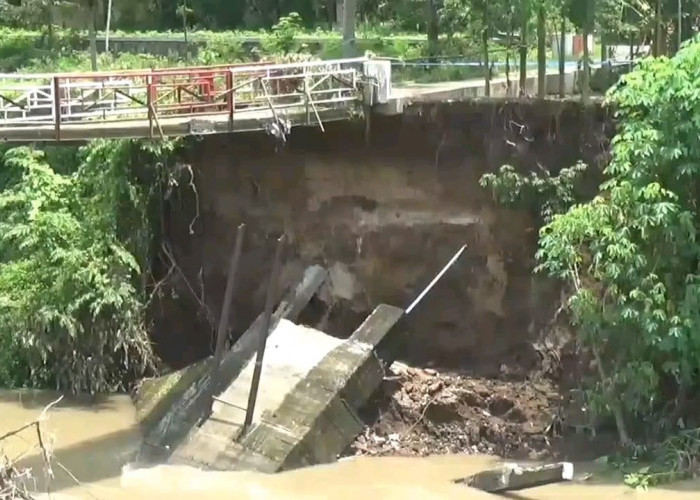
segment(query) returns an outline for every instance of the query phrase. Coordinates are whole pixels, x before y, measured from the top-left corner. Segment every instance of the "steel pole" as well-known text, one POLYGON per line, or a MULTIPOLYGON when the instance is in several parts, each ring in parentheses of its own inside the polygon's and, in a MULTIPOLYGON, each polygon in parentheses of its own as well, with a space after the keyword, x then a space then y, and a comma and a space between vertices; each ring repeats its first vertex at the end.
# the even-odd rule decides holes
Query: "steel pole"
POLYGON ((232 254, 228 271, 227 281, 217 333, 217 337, 212 367, 211 367, 208 399, 205 417, 207 417, 211 414, 213 406, 215 391, 218 384, 220 367, 225 347, 225 341, 228 330, 231 305, 236 282, 236 277, 240 259, 245 231, 245 223, 238 226, 234 249, 232 254))
POLYGON ((408 315, 434 286, 449 269, 457 260, 468 246, 465 244, 460 248, 450 260, 419 295, 405 310, 405 315, 408 315))
POLYGON ((280 270, 285 237, 282 234, 277 241, 277 246, 268 286, 263 319, 260 331, 258 333, 258 346, 254 369, 251 384, 245 418, 241 435, 243 436, 252 423, 262 370, 264 354, 269 333, 272 313, 276 293, 280 270))

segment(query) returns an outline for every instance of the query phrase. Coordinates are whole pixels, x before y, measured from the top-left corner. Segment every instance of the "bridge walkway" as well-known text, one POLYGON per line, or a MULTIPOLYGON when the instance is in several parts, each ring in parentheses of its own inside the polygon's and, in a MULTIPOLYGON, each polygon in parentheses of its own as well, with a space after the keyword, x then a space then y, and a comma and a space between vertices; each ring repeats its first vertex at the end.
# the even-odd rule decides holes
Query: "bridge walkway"
MULTIPOLYGON (((103 138, 151 138, 282 129, 303 125, 324 128, 324 123, 352 118, 370 106, 379 114, 400 114, 409 103, 425 101, 455 101, 486 96, 483 78, 461 81, 392 85, 391 79, 392 63, 385 59, 357 58, 284 64, 251 64, 95 73, 35 74, 0 74, 0 141, 19 142, 48 141, 79 141, 103 138)), ((505 77, 494 78, 490 84, 492 97, 516 96, 514 73, 509 84, 505 77)), ((573 94, 576 88, 576 67, 567 66, 565 78, 566 93, 573 94)), ((558 73, 551 70, 547 75, 547 87, 553 93, 558 93, 558 73)), ((535 94, 537 74, 529 74, 526 81, 526 93, 535 94)))

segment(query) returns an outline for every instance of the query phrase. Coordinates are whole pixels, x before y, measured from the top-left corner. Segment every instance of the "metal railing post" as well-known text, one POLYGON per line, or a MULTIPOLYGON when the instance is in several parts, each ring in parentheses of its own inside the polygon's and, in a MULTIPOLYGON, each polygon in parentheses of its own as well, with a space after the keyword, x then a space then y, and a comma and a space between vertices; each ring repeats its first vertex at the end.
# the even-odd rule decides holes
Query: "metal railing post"
POLYGON ((61 119, 61 108, 60 85, 60 81, 58 76, 53 76, 53 103, 54 125, 54 132, 56 141, 61 141, 61 129, 60 125, 61 119))
POLYGON ((278 282, 285 237, 281 235, 278 240, 273 264, 268 285, 265 307, 261 328, 258 334, 258 346, 252 378, 245 418, 241 434, 242 437, 246 432, 252 423, 260 380, 263 365, 263 361, 266 344, 269 333, 273 306, 278 282))
POLYGON ((153 88, 152 79, 152 75, 149 73, 146 77, 146 81, 148 117, 149 133, 149 138, 152 139, 153 137, 153 105, 152 86, 153 88))
POLYGON ((310 104, 309 100, 310 96, 310 92, 308 88, 308 75, 306 74, 306 70, 304 70, 304 83, 303 87, 304 91, 304 97, 306 116, 306 125, 308 126, 310 123, 310 104))
POLYGON ((237 231, 234 249, 230 262, 228 271, 227 280, 220 318, 217 331, 217 337, 213 362, 211 369, 207 408, 202 418, 207 418, 212 412, 213 405, 216 389, 219 385, 220 371, 220 367, 225 347, 225 341, 228 330, 231 305, 236 282, 236 278, 241 254, 243 241, 245 233, 245 224, 239 224, 237 231))
POLYGON ((233 70, 229 70, 226 76, 227 107, 228 113, 228 129, 230 133, 233 132, 233 120, 235 100, 233 86, 234 78, 233 74, 233 70))

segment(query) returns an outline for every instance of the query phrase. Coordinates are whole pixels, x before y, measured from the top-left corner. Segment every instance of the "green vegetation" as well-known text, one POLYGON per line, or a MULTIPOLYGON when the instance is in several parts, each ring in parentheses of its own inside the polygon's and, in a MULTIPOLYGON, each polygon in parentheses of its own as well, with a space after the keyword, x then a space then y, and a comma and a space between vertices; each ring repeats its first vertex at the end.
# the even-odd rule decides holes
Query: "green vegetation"
POLYGON ((154 366, 145 314, 150 250, 155 238, 153 220, 161 195, 160 186, 167 182, 169 164, 178 143, 168 142, 154 144, 125 141, 96 141, 81 149, 57 149, 41 152, 24 147, 9 149, 2 156, 0 203, 0 386, 54 387, 75 392, 98 392, 124 389, 126 384, 152 370, 154 366))
POLYGON ((694 467, 700 444, 696 430, 686 430, 700 425, 692 410, 700 373, 700 206, 700 143, 696 140, 700 133, 700 40, 695 40, 670 59, 663 57, 643 61, 637 70, 623 78, 607 97, 616 111, 619 130, 599 193, 585 201, 575 193, 577 176, 566 170, 556 177, 527 178, 507 169, 481 180, 504 203, 527 203, 547 210, 539 242, 539 271, 564 283, 569 294, 565 306, 581 344, 595 359, 596 375, 589 382, 588 401, 597 415, 612 415, 622 443, 631 447, 640 458, 652 459, 657 466, 635 472, 627 480, 642 485, 688 471, 694 467), (633 447, 634 442, 659 442, 663 445, 649 449, 633 447))
MULTIPOLYGON (((496 63, 504 63, 523 79, 535 58, 541 75, 552 52, 551 38, 570 31, 597 35, 598 47, 584 46, 584 68, 612 43, 634 47, 649 42, 656 58, 645 60, 609 94, 609 104, 616 109, 619 129, 610 164, 600 173, 605 181, 592 193, 584 179, 592 172, 580 163, 553 176, 543 172, 524 175, 508 166, 480 180, 502 203, 523 205, 535 209, 542 222, 538 255, 538 272, 562 282, 568 294, 563 307, 583 349, 595 359, 595 372, 587 384, 587 400, 593 413, 615 420, 621 441, 631 452, 617 461, 631 485, 644 487, 688 473, 700 452, 699 421, 692 412, 700 366, 700 243, 696 242, 700 223, 700 118, 700 41, 690 42, 678 53, 681 41, 690 39, 700 19, 700 3, 681 2, 680 16, 676 0, 416 0, 366 1, 354 2, 358 21, 356 53, 370 52, 410 63, 394 70, 399 79, 425 81, 492 76, 503 70, 484 71, 496 63), (444 59, 480 62, 480 66, 428 66, 444 59), (629 468, 644 461, 652 466, 629 468)), ((54 387, 74 391, 111 391, 125 388, 131 380, 153 370, 154 360, 148 340, 149 260, 157 241, 158 200, 174 175, 171 166, 178 152, 178 142, 97 141, 81 149, 3 149, 0 158, 0 386, 54 387)), ((97 53, 96 37, 104 28, 105 14, 95 0, 0 2, 0 71, 43 72, 122 69, 240 62, 251 59, 338 58, 347 53, 350 40, 339 33, 335 2, 315 0, 228 2, 213 0, 122 2, 109 35, 186 40, 190 50, 174 55, 97 53), (88 22, 72 29, 58 28, 54 10, 73 4, 89 13, 88 22)), ((588 70, 583 70, 582 99, 589 97, 588 70)))

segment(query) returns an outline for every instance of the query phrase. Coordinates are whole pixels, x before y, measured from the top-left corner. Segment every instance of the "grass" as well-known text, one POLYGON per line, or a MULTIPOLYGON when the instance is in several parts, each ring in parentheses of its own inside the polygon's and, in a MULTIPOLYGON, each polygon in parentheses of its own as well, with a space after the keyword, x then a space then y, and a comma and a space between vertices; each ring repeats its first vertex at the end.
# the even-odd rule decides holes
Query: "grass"
MULTIPOLYGON (((458 64, 433 67, 419 64, 427 59, 426 35, 415 33, 398 33, 387 36, 378 27, 362 27, 358 35, 358 48, 361 53, 369 53, 398 60, 393 67, 393 79, 396 83, 409 81, 423 83, 484 78, 484 69, 482 65, 467 66, 462 63, 481 63, 482 55, 480 44, 460 34, 441 39, 440 56, 458 64), (406 61, 403 67, 398 61, 406 61)), ((98 54, 98 68, 102 71, 207 65, 247 61, 275 57, 275 35, 268 31, 231 31, 215 32, 202 30, 189 32, 188 36, 192 43, 192 53, 187 56, 174 54, 168 56, 144 53, 98 54)), ((86 33, 57 29, 50 49, 46 35, 38 31, 0 29, 0 72, 44 73, 90 71, 91 66, 86 44, 86 33)), ((337 59, 343 56, 341 35, 337 32, 319 29, 304 31, 300 29, 295 39, 296 52, 308 52, 321 59, 337 59)), ((182 38, 182 32, 130 31, 117 30, 110 34, 112 38, 126 37, 169 40, 182 38)), ((493 77, 503 76, 505 72, 506 47, 495 42, 490 45, 489 61, 498 63, 493 77)), ((510 48, 511 74, 517 79, 519 57, 516 48, 510 48)), ((532 48, 527 56, 530 67, 536 60, 536 51, 532 48)), ((599 47, 594 47, 592 54, 599 53, 599 47)))

